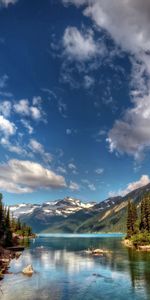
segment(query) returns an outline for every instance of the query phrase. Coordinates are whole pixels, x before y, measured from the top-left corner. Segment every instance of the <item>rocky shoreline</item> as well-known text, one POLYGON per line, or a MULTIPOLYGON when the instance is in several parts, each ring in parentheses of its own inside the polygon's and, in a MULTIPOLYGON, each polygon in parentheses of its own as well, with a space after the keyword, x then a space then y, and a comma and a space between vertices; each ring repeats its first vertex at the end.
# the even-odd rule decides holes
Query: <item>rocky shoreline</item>
POLYGON ((17 252, 0 247, 0 280, 2 280, 4 276, 4 274, 10 273, 8 271, 8 270, 10 262, 13 259, 18 259, 21 254, 21 252, 17 252))
POLYGON ((34 238, 37 236, 33 235, 29 236, 29 237, 13 234, 13 246, 11 247, 5 248, 1 246, 0 247, 0 280, 2 280, 4 276, 4 275, 9 273, 8 268, 9 270, 9 265, 12 259, 18 259, 22 253, 25 247, 25 245, 24 241, 27 239, 29 240, 34 238))

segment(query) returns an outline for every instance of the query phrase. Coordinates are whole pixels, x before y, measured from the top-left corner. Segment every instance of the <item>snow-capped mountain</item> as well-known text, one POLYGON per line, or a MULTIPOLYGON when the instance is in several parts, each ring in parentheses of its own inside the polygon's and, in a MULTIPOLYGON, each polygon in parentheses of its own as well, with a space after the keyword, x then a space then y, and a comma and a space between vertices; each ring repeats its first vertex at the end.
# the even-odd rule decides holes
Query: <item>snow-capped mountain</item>
POLYGON ((88 203, 84 203, 79 200, 80 199, 76 199, 69 197, 67 197, 61 200, 45 202, 42 204, 20 204, 12 206, 10 206, 10 211, 16 219, 17 218, 22 218, 22 217, 31 215, 37 211, 38 214, 40 210, 43 215, 56 216, 61 216, 66 217, 71 214, 75 213, 83 209, 89 209, 93 207, 96 203, 94 202, 88 203))
POLYGON ((98 203, 93 202, 85 203, 77 199, 69 197, 60 200, 44 202, 43 204, 21 204, 10 207, 10 211, 13 213, 14 217, 19 218, 24 222, 31 226, 32 226, 34 232, 38 233, 39 232, 66 232, 70 233, 75 232, 93 232, 106 231, 110 232, 115 231, 126 231, 126 215, 127 211, 128 199, 132 199, 137 206, 138 210, 140 207, 140 203, 142 195, 146 192, 150 192, 150 184, 149 184, 131 192, 123 197, 120 196, 109 198, 105 200, 98 203))
POLYGON ((74 198, 70 197, 65 198, 54 201, 48 201, 41 204, 21 204, 10 206, 10 211, 15 218, 20 218, 24 222, 32 226, 34 232, 39 232, 49 230, 52 232, 61 231, 70 232, 74 231, 75 227, 77 227, 81 221, 85 221, 89 218, 113 206, 120 201, 119 197, 114 198, 110 198, 106 200, 99 203, 93 202, 86 203, 74 198))

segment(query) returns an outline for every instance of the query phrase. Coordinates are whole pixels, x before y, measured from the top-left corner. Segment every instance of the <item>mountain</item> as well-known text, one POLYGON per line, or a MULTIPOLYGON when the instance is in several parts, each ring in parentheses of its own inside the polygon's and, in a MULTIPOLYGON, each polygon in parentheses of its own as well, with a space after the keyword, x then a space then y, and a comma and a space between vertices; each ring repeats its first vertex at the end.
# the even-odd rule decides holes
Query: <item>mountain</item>
MULTIPOLYGON (((126 232, 127 207, 128 203, 128 199, 132 199, 132 200, 136 205, 138 213, 139 215, 140 213, 140 206, 142 197, 146 192, 150 192, 150 184, 146 185, 133 191, 127 194, 126 196, 118 198, 117 200, 114 198, 115 205, 106 208, 99 213, 85 221, 78 229, 78 232, 98 232, 102 231, 107 232, 126 232)), ((103 202, 108 201, 107 199, 103 202)))
POLYGON ((77 199, 72 198, 68 197, 51 202, 51 201, 40 204, 22 204, 10 206, 10 210, 16 218, 20 218, 22 222, 26 222, 28 225, 32 226, 34 232, 71 232, 98 232, 102 231, 109 232, 126 232, 126 223, 127 209, 128 199, 131 198, 135 203, 139 212, 141 198, 144 193, 150 190, 150 184, 145 186, 135 190, 123 197, 120 196, 109 198, 99 203, 92 202, 88 203, 84 203, 77 199))
MULTIPOLYGON (((25 222, 30 225, 31 225, 34 231, 39 232, 42 230, 46 229, 50 226, 57 226, 57 224, 61 224, 64 220, 69 218, 70 214, 72 216, 78 212, 82 211, 87 215, 88 211, 94 207, 96 203, 95 202, 85 203, 81 202, 79 199, 75 199, 70 197, 65 197, 67 198, 61 199, 56 201, 46 202, 42 204, 17 204, 19 205, 10 206, 10 211, 16 219, 20 217, 21 221, 25 222)), ((72 230, 68 228, 68 232, 72 230)))

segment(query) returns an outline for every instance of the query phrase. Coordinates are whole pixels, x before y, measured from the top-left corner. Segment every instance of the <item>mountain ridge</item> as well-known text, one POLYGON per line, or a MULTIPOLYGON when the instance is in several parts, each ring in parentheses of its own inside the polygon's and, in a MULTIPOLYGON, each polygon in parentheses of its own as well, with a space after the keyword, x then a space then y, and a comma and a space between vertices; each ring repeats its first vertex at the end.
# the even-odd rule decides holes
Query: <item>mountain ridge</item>
POLYGON ((16 218, 20 218, 24 222, 25 222, 31 226, 36 233, 43 232, 71 232, 69 233, 78 232, 99 232, 103 231, 108 232, 126 232, 126 218, 128 198, 132 199, 135 203, 139 212, 141 198, 144 193, 150 191, 150 183, 133 191, 122 197, 122 196, 111 197, 104 200, 98 203, 94 202, 87 202, 85 203, 78 199, 71 197, 67 197, 53 201, 48 201, 41 204, 21 204, 10 206, 10 210, 16 218))

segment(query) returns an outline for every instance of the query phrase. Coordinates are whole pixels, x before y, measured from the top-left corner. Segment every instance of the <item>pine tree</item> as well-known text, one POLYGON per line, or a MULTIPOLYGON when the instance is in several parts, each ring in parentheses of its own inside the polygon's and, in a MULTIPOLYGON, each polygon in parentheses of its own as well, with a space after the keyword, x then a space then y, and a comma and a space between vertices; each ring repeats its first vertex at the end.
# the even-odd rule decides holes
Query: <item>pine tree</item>
POLYGON ((0 194, 0 243, 3 244, 5 232, 5 220, 4 213, 4 209, 2 201, 2 194, 0 194))
POLYGON ((143 197, 141 201, 141 216, 140 229, 142 232, 146 229, 146 225, 145 210, 145 197, 143 197))
POLYGON ((128 200, 128 204, 127 219, 127 237, 130 238, 132 234, 132 213, 131 206, 131 202, 132 201, 128 200))
POLYGON ((146 231, 150 232, 150 193, 146 193, 148 194, 145 194, 141 202, 141 216, 140 229, 142 232, 146 231))
POLYGON ((12 236, 11 223, 10 218, 10 214, 9 207, 7 210, 5 222, 6 230, 5 228, 6 233, 5 242, 5 246, 8 246, 6 247, 12 246, 13 239, 12 236))
POLYGON ((134 234, 136 233, 136 226, 137 216, 137 212, 136 205, 134 203, 133 204, 129 198, 128 203, 127 218, 127 237, 129 238, 134 234))
POLYGON ((131 203, 132 217, 132 233, 135 234, 137 230, 136 225, 137 220, 138 218, 136 205, 133 203, 131 203))

